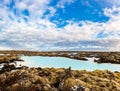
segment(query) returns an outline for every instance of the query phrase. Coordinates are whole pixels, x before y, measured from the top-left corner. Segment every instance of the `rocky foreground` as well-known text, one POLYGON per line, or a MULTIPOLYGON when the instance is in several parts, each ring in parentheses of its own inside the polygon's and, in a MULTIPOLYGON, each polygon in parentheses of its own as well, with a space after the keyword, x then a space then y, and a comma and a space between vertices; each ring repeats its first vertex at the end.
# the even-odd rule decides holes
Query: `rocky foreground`
POLYGON ((8 71, 5 72, 0 74, 0 91, 120 91, 120 72, 111 72, 107 70, 101 71, 102 70, 97 70, 90 72, 91 71, 79 70, 71 70, 71 68, 66 69, 62 68, 57 69, 55 68, 35 68, 21 67, 21 68, 16 70, 8 71))

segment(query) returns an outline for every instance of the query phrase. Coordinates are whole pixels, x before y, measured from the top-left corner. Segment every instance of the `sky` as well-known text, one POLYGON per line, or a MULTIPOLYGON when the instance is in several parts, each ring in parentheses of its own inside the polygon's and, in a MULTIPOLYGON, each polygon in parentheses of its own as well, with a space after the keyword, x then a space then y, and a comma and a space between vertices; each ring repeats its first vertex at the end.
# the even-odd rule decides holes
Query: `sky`
POLYGON ((31 50, 44 51, 67 50, 88 51, 120 51, 120 0, 0 0, 0 50, 31 50))

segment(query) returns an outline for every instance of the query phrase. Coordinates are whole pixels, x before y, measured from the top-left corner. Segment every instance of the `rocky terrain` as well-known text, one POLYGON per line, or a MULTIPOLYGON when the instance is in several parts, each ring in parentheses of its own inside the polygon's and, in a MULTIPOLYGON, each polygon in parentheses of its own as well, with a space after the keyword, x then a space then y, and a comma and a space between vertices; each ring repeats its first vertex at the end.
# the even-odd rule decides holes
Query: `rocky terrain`
POLYGON ((57 69, 55 68, 35 68, 21 67, 21 68, 16 70, 8 71, 5 72, 0 74, 0 91, 120 91, 120 72, 111 72, 107 70, 101 71, 102 70, 97 70, 90 72, 91 71, 81 70, 71 70, 71 68, 66 69, 62 68, 57 69))
POLYGON ((97 60, 95 60, 95 62, 102 63, 113 63, 120 64, 120 52, 106 52, 102 53, 97 53, 99 59, 97 60))
POLYGON ((73 70, 69 67, 68 69, 62 68, 40 68, 42 67, 35 68, 31 68, 24 66, 16 66, 16 61, 22 61, 19 56, 23 55, 36 56, 56 56, 72 58, 77 59, 81 59, 86 60, 85 57, 96 57, 100 59, 96 60, 95 61, 95 62, 102 63, 106 62, 115 63, 120 63, 120 53, 118 52, 63 52, 39 52, 19 51, 2 51, 0 57, 0 91, 120 91, 120 72, 117 71, 113 72, 106 70, 97 70, 93 71, 79 70, 73 70))
POLYGON ((0 55, 0 64, 3 63, 8 63, 16 61, 24 61, 21 59, 20 58, 18 55, 14 54, 6 54, 4 55, 0 55))
POLYGON ((120 64, 120 52, 93 52, 79 51, 57 51, 45 52, 31 51, 27 51, 21 50, 23 51, 17 50, 6 51, 2 50, 4 51, 0 51, 0 54, 6 54, 4 55, 11 54, 21 55, 30 56, 52 56, 61 57, 65 57, 73 59, 84 60, 82 61, 87 61, 86 57, 96 57, 100 59, 96 60, 95 61, 95 62, 100 63, 113 63, 120 64))

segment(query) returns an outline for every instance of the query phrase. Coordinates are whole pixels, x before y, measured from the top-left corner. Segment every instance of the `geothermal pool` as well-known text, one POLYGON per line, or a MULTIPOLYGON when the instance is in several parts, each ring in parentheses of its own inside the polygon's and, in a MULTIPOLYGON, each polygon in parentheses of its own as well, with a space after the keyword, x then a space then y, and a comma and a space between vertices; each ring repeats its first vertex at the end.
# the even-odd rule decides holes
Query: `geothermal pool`
POLYGON ((88 61, 85 61, 73 59, 62 57, 56 57, 40 56, 22 56, 21 59, 25 60, 24 62, 20 62, 21 65, 32 67, 44 67, 42 68, 46 67, 50 67, 61 68, 66 68, 70 67, 75 70, 88 70, 90 71, 98 69, 103 70, 118 71, 120 71, 120 64, 116 64, 106 63, 99 64, 95 62, 94 61, 95 58, 94 57, 92 58, 88 58, 87 57, 88 61))

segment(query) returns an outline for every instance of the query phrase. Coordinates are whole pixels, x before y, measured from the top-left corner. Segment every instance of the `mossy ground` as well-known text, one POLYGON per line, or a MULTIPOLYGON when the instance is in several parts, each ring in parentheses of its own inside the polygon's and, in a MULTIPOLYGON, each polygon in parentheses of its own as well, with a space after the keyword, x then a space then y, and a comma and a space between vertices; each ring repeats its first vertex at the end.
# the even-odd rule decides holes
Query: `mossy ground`
POLYGON ((120 91, 120 73, 118 72, 111 72, 107 70, 102 71, 100 70, 91 71, 81 70, 73 70, 61 68, 57 69, 53 68, 34 68, 22 67, 22 68, 15 71, 11 71, 0 74, 0 90, 3 91, 120 91))

